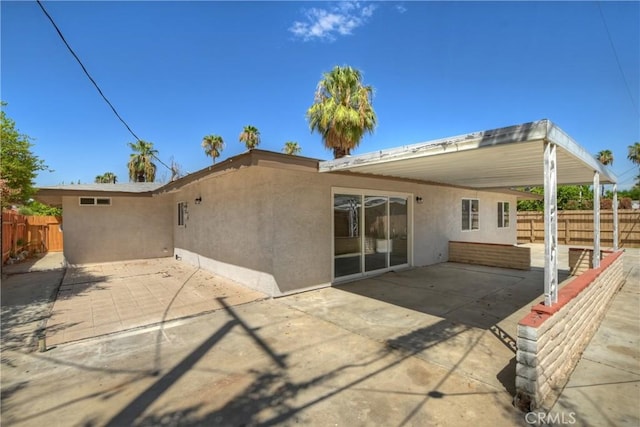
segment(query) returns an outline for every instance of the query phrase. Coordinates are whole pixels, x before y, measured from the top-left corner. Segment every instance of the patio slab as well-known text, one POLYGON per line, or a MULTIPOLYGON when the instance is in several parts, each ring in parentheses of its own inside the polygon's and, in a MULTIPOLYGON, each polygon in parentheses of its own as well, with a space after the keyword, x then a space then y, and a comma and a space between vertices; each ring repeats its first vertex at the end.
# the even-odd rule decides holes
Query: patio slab
MULTIPOLYGON (((530 425, 511 403, 513 380, 513 328, 531 304, 524 305, 487 328, 477 327, 477 319, 467 323, 446 316, 457 314, 464 318, 473 303, 452 309, 441 316, 368 296, 339 288, 318 290, 282 298, 253 301, 233 307, 220 300, 221 309, 198 316, 158 323, 152 326, 54 346, 44 353, 27 353, 18 349, 2 348, 2 424, 32 426, 103 425, 108 426, 195 425, 421 425, 460 426, 530 425)), ((603 324, 590 344, 554 412, 573 412, 580 421, 575 425, 638 425, 639 376, 638 351, 639 323, 637 317, 640 258, 624 258, 627 283, 615 299, 603 324), (631 328, 632 334, 622 333, 619 328, 631 328)), ((530 277, 475 299, 485 300, 493 295, 500 304, 508 304, 510 292, 534 285, 536 272, 530 277)), ((102 267, 102 273, 110 279, 91 286, 116 287, 135 279, 102 267)), ((83 291, 89 300, 105 301, 105 288, 93 295, 89 280, 83 291)), ((193 270, 181 270, 173 276, 188 282, 193 270)), ((369 282, 369 286, 396 286, 381 280, 369 282)), ((159 276, 151 283, 161 283, 170 277, 159 276)), ((431 291, 445 299, 454 294, 431 291)), ((147 275, 158 274, 150 266, 147 275)), ((505 276, 514 272, 499 269, 505 276)), ((128 300, 120 295, 112 299, 128 300)))
POLYGON ((246 288, 232 281, 169 258, 154 259, 123 262, 69 266, 63 280, 50 317, 47 323, 46 336, 48 346, 84 339, 196 315, 220 309, 222 299, 231 306, 266 298, 264 294, 246 288))
POLYGON ((448 370, 512 394, 515 383, 515 340, 517 324, 533 305, 539 301, 543 292, 542 273, 536 270, 528 271, 513 270, 453 263, 443 263, 426 267, 394 272, 314 292, 292 295, 281 302, 311 315, 336 324, 350 331, 403 351, 448 370))

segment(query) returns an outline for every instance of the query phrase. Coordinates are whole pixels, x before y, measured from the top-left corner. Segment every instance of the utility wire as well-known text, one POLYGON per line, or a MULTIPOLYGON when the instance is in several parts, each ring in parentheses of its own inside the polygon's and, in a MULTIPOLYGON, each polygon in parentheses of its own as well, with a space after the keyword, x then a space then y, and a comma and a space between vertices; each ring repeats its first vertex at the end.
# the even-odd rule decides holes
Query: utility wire
MULTIPOLYGON (((40 0, 35 0, 45 15, 51 23, 59 36, 69 51, 79 64, 85 74, 97 90, 100 95, 109 106, 113 112, 135 139, 137 141, 141 140, 133 131, 117 111, 110 101, 109 101, 77 55, 66 40, 61 31, 43 5, 40 0)), ((153 157, 169 170, 173 171, 173 169, 156 156, 152 154, 153 157)))
POLYGON ((635 110, 637 115, 640 116, 640 111, 633 96, 624 72, 620 62, 618 54, 614 44, 607 24, 599 1, 596 2, 603 23, 613 52, 620 72, 632 104, 635 110))

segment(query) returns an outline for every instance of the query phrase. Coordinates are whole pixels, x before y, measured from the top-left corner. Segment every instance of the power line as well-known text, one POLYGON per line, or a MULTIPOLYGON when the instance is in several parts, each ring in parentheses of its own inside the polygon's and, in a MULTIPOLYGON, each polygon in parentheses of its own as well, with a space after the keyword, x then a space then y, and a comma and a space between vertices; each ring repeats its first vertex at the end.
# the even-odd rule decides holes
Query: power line
MULTIPOLYGON (((50 15, 44 7, 40 0, 35 0, 45 15, 51 23, 59 36, 69 51, 79 64, 85 74, 97 90, 100 95, 109 106, 113 112, 135 139, 137 141, 141 140, 133 131, 117 111, 110 101, 109 101, 77 55, 66 40, 61 31, 50 15)), ((173 169, 167 165, 160 159, 156 155, 151 155, 164 166, 170 170, 173 169)))
POLYGON ((620 62, 618 54, 614 44, 607 24, 599 1, 596 2, 603 23, 610 43, 612 49, 616 60, 617 65, 625 85, 628 94, 632 104, 638 116, 640 116, 640 112, 633 96, 624 72, 620 62))

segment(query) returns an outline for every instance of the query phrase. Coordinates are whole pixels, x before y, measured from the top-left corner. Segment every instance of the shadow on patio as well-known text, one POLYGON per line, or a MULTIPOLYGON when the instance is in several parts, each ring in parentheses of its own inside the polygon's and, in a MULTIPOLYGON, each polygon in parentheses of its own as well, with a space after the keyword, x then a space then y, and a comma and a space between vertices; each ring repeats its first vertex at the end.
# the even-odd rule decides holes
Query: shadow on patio
MULTIPOLYGON (((414 353, 417 357, 483 382, 513 395, 515 391, 515 360, 517 323, 543 295, 543 270, 536 268, 525 271, 452 263, 443 263, 431 266, 387 273, 326 289, 318 293, 291 297, 286 303, 315 316, 334 322, 344 328, 384 343, 391 347, 414 353), (457 332, 442 340, 440 330, 457 332), (432 343, 427 349, 422 345, 426 342, 432 343)), ((560 282, 567 277, 567 271, 559 271, 560 282)))

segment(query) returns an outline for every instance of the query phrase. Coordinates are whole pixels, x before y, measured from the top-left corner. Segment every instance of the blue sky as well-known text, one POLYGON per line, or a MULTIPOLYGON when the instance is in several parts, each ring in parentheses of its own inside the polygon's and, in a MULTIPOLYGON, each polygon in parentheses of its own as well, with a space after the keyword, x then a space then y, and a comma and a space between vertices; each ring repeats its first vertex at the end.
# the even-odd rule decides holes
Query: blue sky
MULTIPOLYGON (((245 151, 237 136, 248 123, 261 130, 261 149, 281 151, 285 141, 298 141, 305 156, 328 159, 332 157, 317 134, 310 133, 305 115, 322 74, 337 65, 349 65, 362 71, 365 83, 375 87, 373 103, 379 123, 374 134, 364 138, 354 154, 547 118, 555 122, 593 154, 605 148, 614 151, 614 168, 623 189, 632 185, 637 170, 626 158, 627 146, 640 139, 640 2, 597 2, 48 2, 43 3, 108 99, 140 138, 154 143, 164 163, 177 162, 184 172, 194 172, 212 163, 200 146, 203 135, 220 134, 227 143, 220 160, 245 151)), ((34 138, 34 151, 56 172, 41 172, 36 181, 38 187, 73 182, 89 183, 105 171, 115 172, 121 182, 127 182, 128 142, 135 141, 93 87, 35 2, 1 1, 1 97, 20 131, 34 138)), ((168 180, 170 172, 158 164, 158 178, 168 180)))

